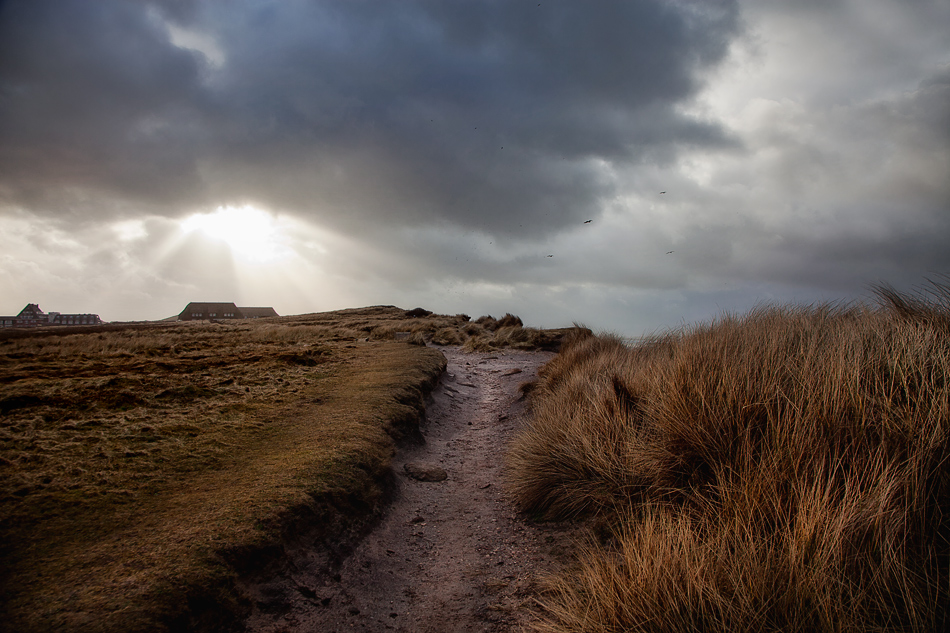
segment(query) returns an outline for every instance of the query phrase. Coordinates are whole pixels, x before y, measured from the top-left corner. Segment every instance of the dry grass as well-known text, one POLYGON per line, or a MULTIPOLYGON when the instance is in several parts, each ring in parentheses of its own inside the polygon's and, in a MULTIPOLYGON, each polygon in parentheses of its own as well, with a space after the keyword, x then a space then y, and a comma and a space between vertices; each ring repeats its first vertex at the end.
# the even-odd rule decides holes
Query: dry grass
POLYGON ((110 325, 92 328, 0 331, 0 604, 0 619, 15 630, 150 631, 228 627, 246 611, 234 579, 280 549, 282 541, 302 524, 318 531, 309 538, 330 541, 376 510, 395 441, 413 430, 423 405, 423 393, 444 368, 444 357, 424 344, 463 345, 474 336, 490 341, 489 346, 556 347, 563 332, 526 330, 516 316, 491 321, 491 329, 470 323, 467 315, 448 316, 387 306, 250 321, 110 325))
POLYGON ((8 631, 158 631, 172 629, 210 629, 238 621, 245 610, 234 579, 278 550, 284 537, 304 524, 317 531, 313 538, 335 539, 357 517, 369 517, 380 500, 383 476, 397 439, 413 430, 423 405, 423 395, 445 366, 439 351, 393 342, 355 342, 384 322, 396 322, 403 311, 377 308, 252 322, 171 324, 2 333, 0 346, 0 617, 8 631))
POLYGON ((572 328, 544 329, 524 327, 522 319, 509 313, 498 320, 487 314, 471 322, 469 315, 461 314, 453 316, 433 314, 419 308, 407 311, 391 306, 376 306, 353 313, 345 310, 321 315, 305 315, 294 319, 305 318, 310 326, 324 328, 328 337, 343 340, 365 337, 371 340, 408 340, 416 344, 431 343, 436 345, 457 346, 468 352, 484 352, 507 348, 523 350, 542 350, 555 351, 560 348, 561 340, 572 328))
POLYGON ((546 517, 597 515, 613 527, 608 537, 588 542, 571 577, 555 578, 544 600, 545 615, 535 628, 541 631, 930 631, 946 629, 950 578, 950 296, 942 285, 912 298, 883 287, 880 306, 768 307, 655 338, 631 349, 614 337, 577 336, 545 370, 532 395, 533 419, 508 454, 511 485, 524 510, 546 517))
POLYGON ((305 319, 306 326, 317 330, 316 335, 333 340, 351 340, 361 338, 373 340, 410 340, 417 344, 428 343, 450 346, 460 346, 467 351, 490 351, 508 347, 525 350, 555 350, 559 347, 561 339, 569 329, 547 329, 525 328, 521 319, 509 313, 500 319, 485 315, 472 322, 467 314, 451 316, 434 314, 420 308, 407 311, 391 306, 376 306, 355 311, 344 310, 325 314, 305 315, 290 319, 305 319))
POLYGON ((520 325, 498 325, 499 321, 492 323, 492 328, 487 328, 478 324, 468 324, 459 330, 463 339, 461 346, 464 351, 471 352, 488 352, 503 348, 508 348, 522 350, 538 350, 555 351, 560 349, 563 338, 572 332, 572 328, 550 329, 541 329, 524 327, 520 325))

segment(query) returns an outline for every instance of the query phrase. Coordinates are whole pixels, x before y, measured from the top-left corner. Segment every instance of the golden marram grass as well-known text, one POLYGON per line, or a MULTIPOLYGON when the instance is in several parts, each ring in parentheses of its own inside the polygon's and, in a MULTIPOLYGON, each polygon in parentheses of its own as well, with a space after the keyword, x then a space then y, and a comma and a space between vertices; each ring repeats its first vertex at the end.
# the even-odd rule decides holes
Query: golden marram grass
POLYGON ((950 567, 950 303, 945 286, 935 285, 930 293, 912 297, 881 287, 879 306, 765 307, 652 338, 631 349, 612 336, 578 336, 543 370, 540 382, 532 391, 532 418, 508 455, 510 487, 525 511, 550 518, 597 516, 609 529, 583 546, 578 569, 552 580, 538 631, 930 631, 946 629, 950 567))

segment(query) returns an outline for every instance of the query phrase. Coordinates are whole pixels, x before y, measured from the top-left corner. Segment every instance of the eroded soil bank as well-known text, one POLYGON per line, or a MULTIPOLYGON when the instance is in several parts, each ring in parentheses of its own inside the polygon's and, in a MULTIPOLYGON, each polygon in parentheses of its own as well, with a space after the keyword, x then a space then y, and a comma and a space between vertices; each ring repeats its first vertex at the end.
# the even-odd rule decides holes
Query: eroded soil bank
POLYGON ((518 385, 536 377, 537 369, 554 355, 541 352, 462 353, 457 348, 443 348, 449 367, 430 398, 422 431, 424 443, 402 448, 393 460, 396 476, 394 499, 375 528, 341 561, 327 563, 321 555, 303 552, 275 578, 268 579, 248 588, 255 606, 246 628, 255 633, 359 631, 402 631, 414 633, 464 631, 482 632, 518 630, 531 616, 540 573, 550 570, 550 563, 567 539, 563 526, 534 524, 516 512, 502 486, 503 454, 508 441, 521 422, 523 410, 518 385))

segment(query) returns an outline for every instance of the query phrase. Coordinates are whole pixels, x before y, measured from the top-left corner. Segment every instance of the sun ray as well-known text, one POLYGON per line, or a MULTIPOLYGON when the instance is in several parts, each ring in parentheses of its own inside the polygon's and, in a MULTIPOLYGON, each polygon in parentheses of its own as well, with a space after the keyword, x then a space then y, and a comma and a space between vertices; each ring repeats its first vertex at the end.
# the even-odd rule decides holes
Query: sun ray
POLYGON ((251 262, 271 262, 280 259, 288 253, 280 226, 273 215, 252 206, 247 205, 242 207, 223 206, 210 213, 196 213, 180 221, 180 227, 185 234, 199 232, 212 239, 225 242, 237 258, 251 262))

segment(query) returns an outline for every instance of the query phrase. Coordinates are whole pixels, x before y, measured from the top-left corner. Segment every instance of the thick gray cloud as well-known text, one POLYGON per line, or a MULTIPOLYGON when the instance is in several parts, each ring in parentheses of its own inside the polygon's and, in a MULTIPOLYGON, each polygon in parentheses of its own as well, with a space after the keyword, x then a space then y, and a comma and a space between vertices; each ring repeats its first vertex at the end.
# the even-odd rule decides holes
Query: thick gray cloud
POLYGON ((396 225, 442 220, 501 233, 549 232, 572 220, 597 213, 599 202, 615 190, 601 163, 671 159, 676 145, 709 146, 728 142, 718 126, 678 114, 671 106, 688 99, 701 87, 699 72, 721 60, 739 24, 733 3, 669 3, 658 0, 592 5, 565 2, 363 2, 200 3, 195 5, 99 2, 92 5, 31 0, 6 4, 0 18, 0 116, 0 186, 8 201, 60 214, 66 208, 79 215, 121 211, 123 204, 161 205, 166 214, 182 207, 247 200, 312 216, 319 222, 350 228, 369 221, 396 225), (201 33, 222 53, 221 63, 172 44, 163 17, 174 28, 201 33), (84 204, 91 192, 116 198, 113 205, 84 204))
POLYGON ((217 166, 236 178, 215 174, 228 192, 249 182, 248 195, 261 194, 287 208, 313 208, 318 215, 368 221, 424 223, 438 218, 499 233, 547 232, 595 211, 601 199, 614 193, 600 166, 601 161, 634 161, 649 153, 670 154, 671 143, 704 144, 725 142, 718 128, 677 115, 670 107, 698 90, 697 71, 721 57, 736 21, 729 5, 707 15, 685 13, 663 2, 585 6, 565 2, 536 4, 504 2, 458 3, 413 3, 308 5, 299 13, 269 11, 232 27, 222 36, 230 57, 221 78, 221 92, 234 98, 234 130, 226 138, 231 144, 217 166))
POLYGON ((735 191, 738 195, 710 196, 701 188, 693 194, 706 201, 713 221, 732 230, 730 237, 718 240, 733 244, 733 255, 721 268, 707 265, 702 268, 730 279, 762 280, 835 290, 843 294, 883 280, 907 288, 928 276, 950 270, 950 253, 945 246, 950 233, 950 66, 942 66, 918 81, 916 89, 886 98, 807 108, 795 103, 761 102, 749 119, 753 124, 744 138, 748 152, 722 165, 712 185, 722 191, 735 191))
POLYGON ((170 46, 166 30, 135 4, 120 2, 40 2, 5 2, 0 10, 0 194, 8 201, 23 204, 38 211, 95 213, 95 209, 112 206, 111 198, 165 203, 181 199, 183 192, 194 191, 198 185, 194 164, 195 149, 189 131, 193 111, 202 98, 198 85, 199 66, 192 53, 170 46), (104 197, 91 204, 86 201, 91 194, 104 197))

